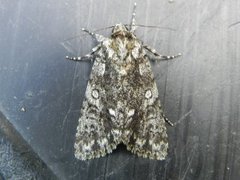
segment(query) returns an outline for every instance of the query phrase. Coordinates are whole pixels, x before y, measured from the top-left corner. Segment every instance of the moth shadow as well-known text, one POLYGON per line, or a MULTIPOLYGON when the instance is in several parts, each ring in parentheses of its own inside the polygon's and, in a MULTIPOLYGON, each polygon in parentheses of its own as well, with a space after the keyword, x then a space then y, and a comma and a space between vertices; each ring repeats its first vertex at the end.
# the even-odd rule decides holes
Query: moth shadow
POLYGON ((113 154, 115 155, 119 155, 130 156, 133 154, 129 151, 128 152, 126 145, 122 143, 118 144, 120 145, 117 145, 116 149, 113 150, 113 154))

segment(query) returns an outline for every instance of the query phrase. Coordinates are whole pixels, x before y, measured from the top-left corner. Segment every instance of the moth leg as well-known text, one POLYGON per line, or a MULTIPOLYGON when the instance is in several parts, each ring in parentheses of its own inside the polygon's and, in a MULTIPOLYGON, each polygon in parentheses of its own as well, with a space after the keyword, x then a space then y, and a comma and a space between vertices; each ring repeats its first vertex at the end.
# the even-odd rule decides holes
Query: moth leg
POLYGON ((151 53, 155 56, 154 59, 159 60, 168 60, 176 58, 182 55, 180 54, 182 53, 180 53, 176 55, 164 55, 158 54, 156 50, 150 47, 145 45, 144 48, 145 49, 151 53))
POLYGON ((171 126, 173 127, 174 125, 163 113, 161 114, 165 121, 167 123, 171 126))
POLYGON ((82 32, 83 31, 87 33, 94 38, 99 42, 101 42, 105 39, 107 38, 105 37, 104 36, 90 31, 84 28, 82 28, 82 32))
POLYGON ((136 18, 135 20, 136 12, 136 5, 137 7, 136 1, 134 4, 132 16, 130 27, 130 32, 134 33, 136 29, 136 18))
POLYGON ((93 56, 95 52, 96 52, 102 47, 99 45, 95 47, 94 47, 91 52, 81 57, 72 57, 66 56, 65 58, 69 60, 77 61, 88 60, 88 59, 92 59, 93 56))

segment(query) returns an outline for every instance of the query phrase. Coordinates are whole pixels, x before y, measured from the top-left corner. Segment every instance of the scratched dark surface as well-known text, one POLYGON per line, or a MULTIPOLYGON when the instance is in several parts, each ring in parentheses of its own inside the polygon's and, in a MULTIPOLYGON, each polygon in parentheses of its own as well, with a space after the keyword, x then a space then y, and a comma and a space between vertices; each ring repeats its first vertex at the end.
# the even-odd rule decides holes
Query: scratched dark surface
MULTIPOLYGON (((158 62, 152 63, 153 71, 157 82, 161 100, 168 118, 175 123, 175 127, 168 127, 169 143, 169 155, 165 161, 156 161, 137 157, 126 150, 125 146, 121 145, 111 154, 105 157, 89 161, 80 161, 75 159, 73 153, 73 146, 77 123, 91 66, 88 62, 77 63, 64 60, 65 55, 85 55, 96 44, 90 37, 84 36, 80 29, 84 27, 94 30, 113 25, 120 22, 129 24, 134 1, 101 0, 97 1, 71 0, 28 1, 20 0, 5 1, 0 0, 0 18, 1 22, 0 37, 0 110, 38 156, 59 179, 123 179, 152 179, 165 180, 220 179, 238 180, 240 176, 240 87, 240 24, 230 25, 240 20, 240 0, 221 1, 217 0, 203 0, 199 1, 185 0, 157 0, 137 1, 137 24, 162 26, 166 28, 138 28, 137 33, 138 37, 148 44, 154 47, 162 54, 175 54, 180 52, 184 55, 179 59, 167 62, 158 62)), ((110 28, 99 32, 107 37, 110 32, 110 28)), ((1 169, 0 176, 4 174, 1 169)))

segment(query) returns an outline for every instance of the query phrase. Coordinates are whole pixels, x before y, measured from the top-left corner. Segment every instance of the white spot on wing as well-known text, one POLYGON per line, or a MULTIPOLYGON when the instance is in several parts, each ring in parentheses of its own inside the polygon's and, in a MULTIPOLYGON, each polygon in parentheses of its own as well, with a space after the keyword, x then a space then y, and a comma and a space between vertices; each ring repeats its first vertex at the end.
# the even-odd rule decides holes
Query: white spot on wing
POLYGON ((147 90, 145 94, 145 97, 148 99, 152 97, 152 93, 151 90, 147 90))
POLYGON ((108 111, 109 111, 109 114, 115 117, 116 115, 115 111, 114 110, 110 108, 108 111))
POLYGON ((92 92, 92 97, 96 99, 100 98, 99 97, 99 93, 97 89, 93 89, 92 92))

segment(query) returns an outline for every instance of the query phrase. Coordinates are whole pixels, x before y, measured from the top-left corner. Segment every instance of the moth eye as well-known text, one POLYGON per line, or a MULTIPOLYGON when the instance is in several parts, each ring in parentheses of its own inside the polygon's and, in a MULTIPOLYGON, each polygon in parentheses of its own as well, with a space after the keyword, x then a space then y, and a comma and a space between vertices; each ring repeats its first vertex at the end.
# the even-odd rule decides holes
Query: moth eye
POLYGON ((96 99, 100 98, 99 97, 99 91, 97 89, 93 89, 92 92, 92 97, 96 99))
POLYGON ((152 93, 151 90, 147 90, 145 93, 145 97, 148 99, 152 97, 152 93))

